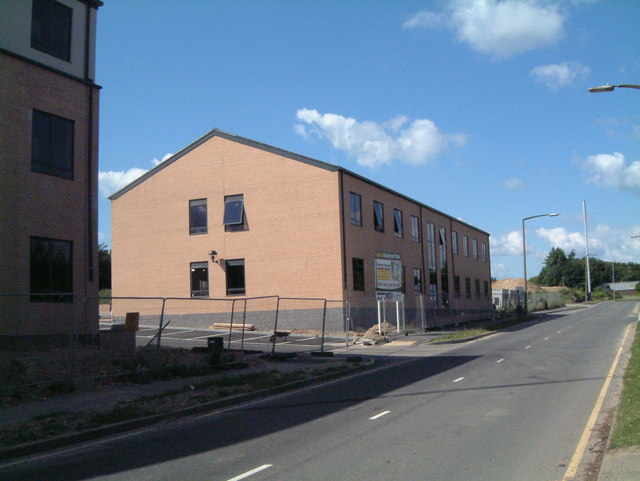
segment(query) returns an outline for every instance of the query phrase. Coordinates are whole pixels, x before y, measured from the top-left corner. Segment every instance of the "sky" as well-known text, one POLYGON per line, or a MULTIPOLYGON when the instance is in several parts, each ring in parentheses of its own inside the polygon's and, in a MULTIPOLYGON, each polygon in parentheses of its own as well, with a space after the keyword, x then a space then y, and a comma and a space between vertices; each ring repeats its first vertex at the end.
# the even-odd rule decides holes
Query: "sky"
POLYGON ((526 220, 527 275, 536 276, 553 246, 584 257, 588 238, 589 253, 602 260, 640 263, 640 231, 640 90, 622 87, 606 93, 589 93, 587 88, 607 84, 640 84, 640 2, 633 0, 470 0, 466 1, 246 0, 105 0, 98 13, 96 81, 101 86, 100 109, 99 239, 110 245, 110 202, 107 197, 214 128, 346 168, 490 233, 492 276, 498 279, 523 276, 522 218, 551 213, 561 215, 526 220), (583 201, 588 215, 585 229, 583 201))

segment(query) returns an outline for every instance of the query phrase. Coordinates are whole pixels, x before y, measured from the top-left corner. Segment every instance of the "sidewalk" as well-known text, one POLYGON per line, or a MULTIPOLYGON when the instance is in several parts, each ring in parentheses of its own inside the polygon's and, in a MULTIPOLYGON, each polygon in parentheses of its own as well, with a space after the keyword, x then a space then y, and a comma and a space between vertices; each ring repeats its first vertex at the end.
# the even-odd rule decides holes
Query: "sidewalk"
POLYGON ((600 470, 598 481, 636 481, 640 480, 640 446, 622 448, 606 452, 600 470))

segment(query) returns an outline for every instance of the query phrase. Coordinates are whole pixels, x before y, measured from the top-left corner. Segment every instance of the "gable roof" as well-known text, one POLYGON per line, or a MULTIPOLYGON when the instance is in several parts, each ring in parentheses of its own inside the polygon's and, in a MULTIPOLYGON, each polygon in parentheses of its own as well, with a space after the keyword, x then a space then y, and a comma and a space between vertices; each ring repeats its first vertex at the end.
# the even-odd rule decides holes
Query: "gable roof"
POLYGON ((489 233, 425 204, 373 181, 345 168, 298 154, 276 147, 219 130, 214 128, 210 131, 163 162, 159 164, 109 197, 112 201, 117 199, 163 169, 167 167, 212 138, 217 137, 236 142, 281 156, 316 167, 332 172, 339 172, 344 173, 402 198, 483 233, 489 236, 489 233))

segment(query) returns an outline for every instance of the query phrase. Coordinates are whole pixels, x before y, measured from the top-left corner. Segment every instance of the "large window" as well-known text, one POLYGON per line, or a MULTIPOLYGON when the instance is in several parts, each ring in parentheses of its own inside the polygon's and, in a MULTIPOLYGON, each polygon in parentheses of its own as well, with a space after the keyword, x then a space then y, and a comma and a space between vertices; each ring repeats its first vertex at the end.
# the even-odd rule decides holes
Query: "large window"
POLYGON ((48 54, 66 61, 70 61, 71 39, 72 9, 54 0, 33 0, 32 7, 31 47, 48 54))
POLYGON ((487 260, 487 246, 485 242, 481 242, 481 251, 482 261, 486 262, 487 260))
POLYGON ((458 275, 454 275, 453 279, 454 283, 454 297, 459 298, 460 298, 461 294, 460 276, 458 275))
POLYGON ((468 256, 469 255, 468 242, 468 237, 465 235, 464 234, 462 240, 463 254, 464 256, 468 256))
POLYGON ((465 280, 465 297, 469 299, 471 298, 471 279, 468 277, 466 277, 465 280))
POLYGON ((472 247, 473 259, 478 259, 478 244, 476 239, 473 239, 472 242, 472 247))
POLYGON ((420 235, 419 218, 415 216, 411 216, 411 223, 412 241, 415 242, 420 242, 420 235))
POLYGON ((74 121, 34 109, 32 119, 32 146, 31 167, 32 171, 72 179, 73 175, 73 157, 74 121))
POLYGON ((458 254, 458 236, 457 232, 453 231, 452 232, 452 250, 453 254, 458 254))
POLYGON ((353 282, 353 291, 364 291, 365 289, 364 264, 364 260, 360 258, 352 258, 353 282))
POLYGON ((238 295, 246 293, 245 282, 245 260, 243 259, 225 260, 226 274, 226 291, 227 295, 238 295))
POLYGON ((414 284, 414 290, 419 293, 423 292, 422 270, 418 268, 414 268, 413 270, 414 284))
POLYGON ((190 277, 191 281, 191 297, 205 297, 209 296, 208 266, 208 262, 199 262, 195 263, 191 263, 191 273, 190 277))
POLYGON ((200 234, 207 233, 207 199, 199 199, 195 200, 190 200, 189 205, 189 222, 190 234, 200 234))
POLYGON ((241 230, 244 226, 244 203, 243 194, 238 194, 240 195, 225 196, 223 223, 227 231, 234 230, 241 230))
POLYGON ((394 209, 394 234, 398 237, 403 237, 403 215, 402 211, 398 209, 394 209))
POLYGON ((350 221, 352 225, 362 226, 361 198, 361 195, 351 192, 350 193, 350 221))
POLYGON ((72 257, 73 245, 72 241, 61 240, 38 237, 30 237, 30 289, 32 301, 55 302, 73 302, 73 284, 72 257), (35 294, 48 294, 46 295, 33 295, 35 294))
POLYGON ((374 229, 380 232, 384 232, 384 207, 381 202, 373 201, 374 219, 374 229))

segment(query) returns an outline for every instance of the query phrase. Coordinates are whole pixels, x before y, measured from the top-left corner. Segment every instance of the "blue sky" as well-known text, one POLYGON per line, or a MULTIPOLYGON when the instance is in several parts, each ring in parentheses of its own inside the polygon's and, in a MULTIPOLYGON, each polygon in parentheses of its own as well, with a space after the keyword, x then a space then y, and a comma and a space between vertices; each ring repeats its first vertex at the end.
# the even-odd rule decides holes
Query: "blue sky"
POLYGON ((561 215, 526 221, 528 275, 537 275, 547 252, 556 245, 583 257, 585 246, 582 200, 587 202, 589 251, 605 261, 640 262, 640 232, 640 90, 620 88, 608 93, 589 94, 587 88, 605 84, 640 84, 640 2, 633 0, 546 1, 486 0, 452 1, 308 1, 105 0, 99 11, 96 82, 102 86, 100 110, 100 241, 110 243, 110 208, 107 196, 214 128, 345 167, 490 233, 493 277, 522 277, 522 218, 556 211, 561 215))

